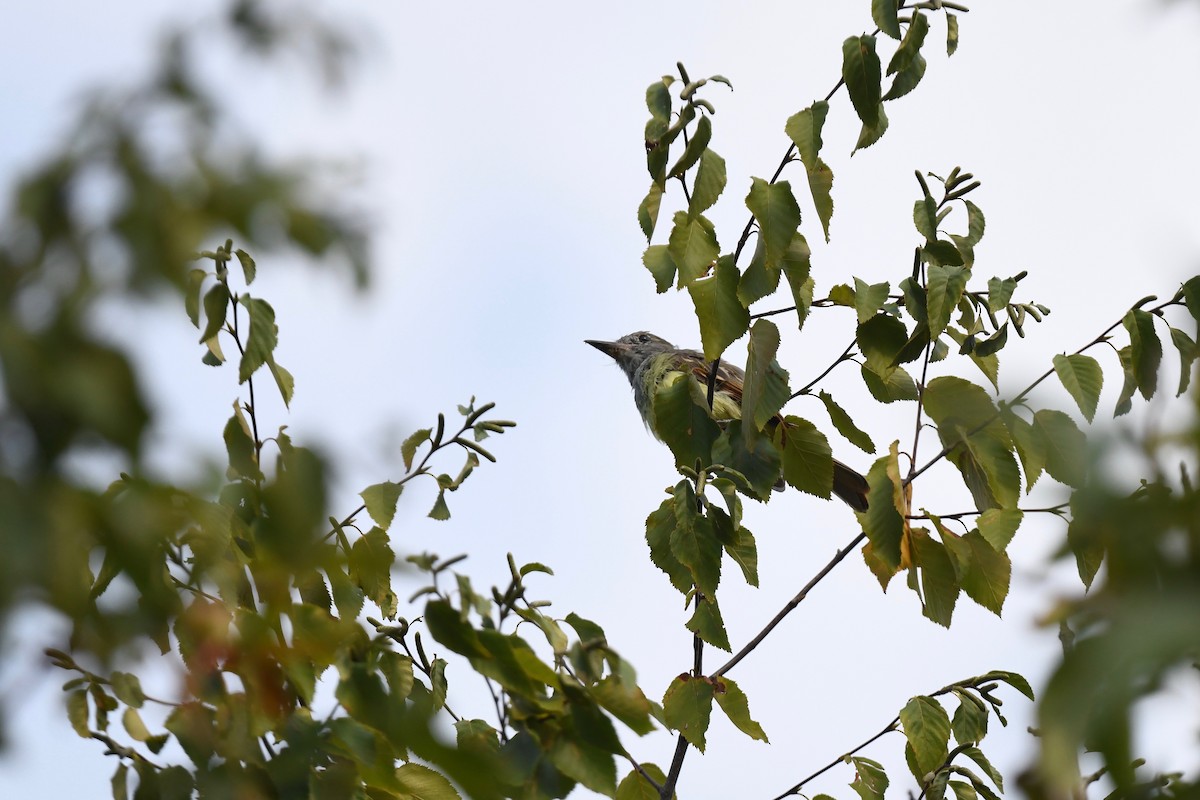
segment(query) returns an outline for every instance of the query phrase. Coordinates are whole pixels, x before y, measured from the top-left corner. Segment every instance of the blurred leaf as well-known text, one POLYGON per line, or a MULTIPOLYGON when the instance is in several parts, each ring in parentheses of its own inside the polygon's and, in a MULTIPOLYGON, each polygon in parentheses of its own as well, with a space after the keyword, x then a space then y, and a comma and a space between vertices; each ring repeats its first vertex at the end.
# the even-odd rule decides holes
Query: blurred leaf
POLYGON ((216 335, 222 328, 227 318, 230 296, 229 290, 225 284, 218 282, 205 294, 203 302, 207 323, 198 341, 202 343, 216 335))
POLYGON ((381 605, 385 602, 387 594, 391 591, 390 571, 396 557, 390 546, 387 535, 382 529, 375 527, 355 541, 349 554, 350 576, 374 602, 381 605))
POLYGON ((947 55, 951 56, 956 52, 959 41, 959 28, 957 16, 951 12, 946 12, 947 28, 947 55))
POLYGON ((461 800, 461 796, 450 781, 442 774, 424 765, 413 763, 405 763, 396 768, 395 776, 403 792, 408 796, 425 800, 461 800))
POLYGON ((87 694, 86 690, 80 689, 69 693, 66 698, 67 711, 68 719, 72 727, 79 736, 86 739, 91 737, 88 725, 89 719, 89 712, 87 694))
POLYGON ((1170 336, 1180 355, 1181 360, 1179 388, 1176 396, 1181 396, 1187 391, 1190 381, 1193 363, 1200 354, 1196 344, 1185 332, 1170 326, 1170 336))
POLYGON ((1062 412, 1044 408, 1035 413, 1032 425, 1041 433, 1046 446, 1046 469, 1052 477, 1069 486, 1079 487, 1085 484, 1088 467, 1087 437, 1079 430, 1072 419, 1062 412))
POLYGON ((146 699, 141 687, 140 681, 137 675, 125 672, 114 672, 110 677, 113 693, 120 701, 134 708, 141 708, 146 699))
MULTIPOLYGON (((660 800, 660 793, 636 770, 631 770, 619 784, 615 796, 616 800, 660 800)), ((660 768, 651 763, 641 763, 641 767, 660 787, 666 783, 666 777, 660 768)))

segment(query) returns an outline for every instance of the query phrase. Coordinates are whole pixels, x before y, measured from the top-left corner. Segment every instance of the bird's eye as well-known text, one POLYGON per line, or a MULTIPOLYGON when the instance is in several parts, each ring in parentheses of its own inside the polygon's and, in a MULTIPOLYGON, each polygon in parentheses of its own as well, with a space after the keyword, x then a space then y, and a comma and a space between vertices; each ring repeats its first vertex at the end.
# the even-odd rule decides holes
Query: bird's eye
POLYGON ((646 334, 642 334, 638 337, 639 343, 647 343, 649 340, 649 336, 646 334))

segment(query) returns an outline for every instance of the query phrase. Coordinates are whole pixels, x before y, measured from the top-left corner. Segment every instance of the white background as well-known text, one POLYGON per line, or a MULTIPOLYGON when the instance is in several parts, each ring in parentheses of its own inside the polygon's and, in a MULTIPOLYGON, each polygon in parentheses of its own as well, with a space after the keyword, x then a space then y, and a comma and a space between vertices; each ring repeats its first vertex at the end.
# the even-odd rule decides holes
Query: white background
MULTIPOLYGON (((409 489, 392 532, 397 551, 471 552, 465 567, 480 588, 505 579, 504 555, 549 564, 557 576, 533 578, 534 593, 600 623, 654 698, 692 660, 681 599, 647 559, 643 521, 674 481, 668 452, 643 432, 622 375, 582 341, 650 328, 681 345, 699 343, 687 294, 654 295, 634 211, 648 184, 641 141, 644 87, 681 59, 694 77, 721 72, 736 88, 704 90, 717 107, 713 147, 728 160, 729 187, 711 215, 725 251, 731 250, 748 214, 742 203, 752 174, 768 178, 786 147, 783 121, 834 85, 843 38, 874 28, 862 3, 633 4, 325 3, 367 41, 348 93, 311 92, 305 66, 292 61, 267 68, 218 53, 206 72, 244 128, 281 156, 317 153, 360 166, 357 204, 375 233, 373 287, 358 296, 344 274, 260 254, 256 294, 274 303, 281 328, 279 359, 298 380, 292 412, 260 400, 262 418, 329 455, 337 467, 331 513, 348 512, 362 486, 401 474, 398 441, 474 394, 520 427, 489 444, 501 463, 482 467, 450 501, 450 523, 426 520, 431 487, 409 489)), ((944 18, 932 16, 927 77, 913 94, 887 106, 892 127, 880 143, 849 158, 858 127, 844 92, 833 101, 822 154, 835 173, 832 242, 825 246, 800 173, 794 172, 820 296, 838 282, 900 280, 918 238, 911 221, 915 168, 941 173, 961 164, 985 183, 973 197, 988 216, 987 235, 977 249, 977 278, 1031 271, 1016 297, 1048 304, 1054 313, 1001 353, 1001 393, 1017 393, 1059 353, 1085 344, 1144 294, 1169 295, 1196 267, 1200 243, 1196 194, 1200 20, 1195 4, 1111 1, 1102 3, 983 4, 961 19, 962 45, 952 60, 943 55, 944 18)), ((950 632, 925 621, 901 577, 886 595, 853 555, 734 673, 773 743, 752 743, 715 714, 706 755, 689 754, 680 786, 681 797, 770 797, 880 729, 911 696, 992 668, 1017 669, 1039 686, 1058 648, 1053 632, 1035 625, 1058 591, 1070 590, 1073 566, 1046 567, 1063 527, 1052 518, 1031 518, 1013 543, 1014 587, 1002 621, 962 598, 950 632)), ((7 184, 53 146, 86 85, 135 77, 149 63, 150 40, 180 9, 170 3, 11 3, 0 12, 0 180, 7 184)), ((0 764, 0 797, 102 797, 116 761, 72 732, 61 709, 60 676, 37 655, 62 629, 49 613, 27 613, 6 633, 0 687, 10 729, 0 764)), ((236 391, 233 371, 205 368, 181 307, 112 314, 114 336, 136 343, 158 404, 152 462, 182 481, 195 457, 219 458, 220 433, 236 391)), ((856 532, 852 515, 842 506, 789 492, 746 514, 759 544, 762 589, 750 590, 727 568, 721 604, 734 647, 749 638, 856 532)), ((785 316, 782 361, 798 387, 820 372, 850 339, 850 313, 821 312, 799 337, 785 316)), ((894 438, 911 445, 912 408, 878 410, 848 366, 826 384, 883 451, 894 438)), ((1009 728, 994 726, 984 748, 1014 778, 1031 753, 1029 704, 1008 691, 1009 728)), ((1196 767, 1195 730, 1158 721, 1138 745, 1159 769, 1196 767)), ((952 475, 934 472, 916 485, 915 504, 943 514, 970 507, 952 475)), ((451 701, 461 713, 488 718, 488 706, 464 670, 451 668, 451 701)), ((674 737, 625 735, 626 746, 639 760, 668 764, 674 737)), ((889 763, 895 793, 911 788, 896 735, 865 753, 889 763)), ((865 469, 871 459, 834 434, 812 401, 793 410, 830 430, 836 455, 865 469)), ((1110 413, 1120 381, 1114 354, 1097 351, 1108 372, 1101 417, 1110 413)), ((846 797, 852 773, 844 767, 807 788, 846 797)), ((1156 707, 1197 707, 1197 692, 1173 683, 1156 707)), ((1063 491, 1040 485, 1030 504, 1056 503, 1063 491)), ((1037 396, 1073 412, 1065 393, 1051 386, 1037 396)), ((169 670, 155 670, 160 694, 179 691, 169 670)), ((984 378, 965 362, 952 368, 979 383, 984 378)))

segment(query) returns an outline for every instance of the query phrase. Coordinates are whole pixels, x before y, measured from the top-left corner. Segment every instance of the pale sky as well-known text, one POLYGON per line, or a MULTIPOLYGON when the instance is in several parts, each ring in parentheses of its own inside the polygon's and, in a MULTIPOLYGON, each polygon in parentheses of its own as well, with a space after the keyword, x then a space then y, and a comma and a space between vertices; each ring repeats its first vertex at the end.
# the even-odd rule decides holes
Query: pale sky
MULTIPOLYGON (((520 426, 491 444, 500 464, 483 466, 451 500, 449 524, 424 519, 435 493, 427 486, 406 491, 392 534, 398 552, 472 553, 464 567, 480 588, 505 579, 505 553, 551 565, 557 576, 530 582, 559 617, 575 611, 605 626, 611 644, 638 668, 642 688, 655 699, 692 660, 682 600, 647 558, 643 522, 676 479, 668 452, 643 431, 622 374, 582 341, 648 328, 683 346, 700 341, 687 293, 654 294, 634 211, 648 185, 642 143, 645 86, 682 60, 693 76, 723 73, 735 88, 707 87, 717 109, 712 146, 728 161, 729 188, 711 215, 726 252, 744 225, 750 176, 769 177, 787 145, 783 122, 835 84, 843 38, 872 29, 868 3, 799 2, 607 4, 373 3, 322 3, 367 39, 348 93, 332 96, 308 88, 306 71, 292 61, 267 70, 219 55, 210 75, 243 127, 280 155, 318 154, 357 164, 363 177, 353 196, 374 230, 374 280, 368 295, 355 295, 348 277, 261 253, 256 294, 274 303, 281 330, 278 358, 297 378, 292 411, 260 401, 268 430, 285 423, 296 440, 321 448, 337 465, 331 513, 352 509, 363 486, 400 475, 399 440, 474 395, 520 426)), ((835 173, 832 242, 823 244, 807 192, 799 191, 820 297, 835 283, 902 279, 918 236, 913 226, 914 169, 941 173, 959 164, 984 182, 974 198, 987 215, 987 234, 976 250, 976 280, 1029 270, 1017 297, 1050 305, 1053 314, 1001 353, 1001 391, 1012 395, 1049 366, 1052 354, 1084 345, 1146 293, 1169 296, 1200 262, 1196 81, 1200 71, 1200 5, 1111 0, 1021 6, 989 2, 961 17, 960 51, 946 60, 943 17, 933 15, 926 78, 913 94, 886 106, 892 125, 880 143, 850 158, 858 127, 844 92, 834 99, 822 154, 835 173)), ((1013 542, 1014 582, 1002 621, 962 597, 950 632, 927 622, 901 576, 884 595, 857 555, 849 559, 734 673, 772 744, 752 743, 715 714, 706 755, 689 754, 678 791, 682 797, 771 797, 880 729, 910 697, 994 668, 1021 671, 1040 689, 1059 643, 1034 621, 1072 580, 1073 565, 1048 570, 1045 561, 1064 533, 1054 519, 1031 518, 1013 542)), ((7 44, 0 51, 0 179, 6 185, 56 141, 82 87, 134 75, 148 62, 150 38, 177 5, 114 0, 107 3, 10 3, 0 14, 7 44)), ((116 761, 72 732, 61 706, 62 679, 36 656, 60 626, 43 612, 25 617, 8 632, 0 688, 9 723, 8 748, 0 757, 0 797, 105 797, 116 761)), ((198 456, 220 457, 220 433, 237 390, 234 372, 204 367, 182 307, 165 306, 111 319, 159 382, 147 387, 161 405, 151 461, 174 474, 198 456)), ((857 530, 846 508, 790 491, 745 516, 758 540, 762 589, 749 589, 727 568, 720 601, 734 648, 752 636, 857 530)), ((799 337, 784 317, 781 361, 801 386, 839 353, 853 330, 844 310, 820 312, 799 337)), ((850 367, 835 372, 828 387, 884 451, 892 440, 911 441, 912 410, 874 406, 850 367)), ((1007 692, 1008 729, 993 724, 983 749, 1013 778, 1030 753, 1030 705, 1007 692)), ((1168 719, 1141 747, 1162 769, 1196 767, 1195 731, 1168 719)), ((942 513, 968 509, 966 491, 937 472, 916 484, 915 504, 942 513)), ((897 734, 863 753, 884 762, 898 794, 912 786, 897 734)), ((865 471, 872 460, 835 434, 817 403, 792 408, 828 430, 835 455, 865 471)), ((674 736, 621 737, 638 760, 669 764, 674 736)), ((450 690, 473 717, 490 715, 470 674, 451 666, 450 690)), ((1099 420, 1110 414, 1121 381, 1114 354, 1096 352, 1107 370, 1099 420)), ((1170 685, 1158 708, 1197 706, 1195 685, 1170 685)), ((847 798, 848 766, 808 788, 847 798)), ((1030 504, 1056 503, 1066 490, 1040 485, 1030 504)), ((1037 396, 1079 417, 1060 388, 1037 396)), ((175 684, 161 668, 155 677, 165 695, 175 684)), ((956 372, 983 384, 983 376, 964 363, 956 372)), ((709 648, 710 668, 725 659, 709 648)))

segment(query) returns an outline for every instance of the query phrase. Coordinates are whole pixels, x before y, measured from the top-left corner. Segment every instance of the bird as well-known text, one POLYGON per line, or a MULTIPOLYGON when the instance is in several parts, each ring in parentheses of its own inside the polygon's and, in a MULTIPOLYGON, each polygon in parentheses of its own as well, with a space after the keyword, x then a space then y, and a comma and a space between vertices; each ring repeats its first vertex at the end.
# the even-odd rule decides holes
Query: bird
MULTIPOLYGON (((712 363, 699 351, 677 348, 667 340, 647 331, 636 331, 614 341, 584 340, 588 344, 612 358, 628 378, 633 390, 635 404, 648 430, 657 438, 661 439, 653 423, 652 404, 655 390, 671 373, 689 373, 707 389, 710 381, 712 363)), ((745 376, 743 370, 721 361, 717 367, 710 413, 718 421, 741 418, 741 405, 745 376)), ((867 511, 869 486, 865 476, 834 458, 832 492, 855 511, 867 511)), ((774 488, 781 491, 784 485, 781 478, 774 488)), ((778 416, 776 425, 784 421, 778 416)))

